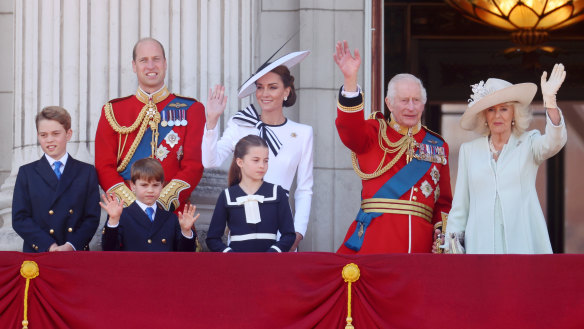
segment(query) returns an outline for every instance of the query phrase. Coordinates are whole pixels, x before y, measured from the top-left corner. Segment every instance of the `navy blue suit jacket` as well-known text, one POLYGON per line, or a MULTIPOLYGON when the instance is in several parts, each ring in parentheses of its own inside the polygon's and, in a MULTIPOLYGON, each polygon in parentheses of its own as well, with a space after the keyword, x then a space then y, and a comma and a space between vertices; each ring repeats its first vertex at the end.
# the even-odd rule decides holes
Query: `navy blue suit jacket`
POLYGON ((120 250, 123 251, 195 251, 195 237, 189 239, 183 236, 181 230, 177 215, 171 212, 165 210, 158 204, 153 223, 149 218, 135 201, 131 205, 123 209, 118 226, 114 228, 108 227, 106 222, 103 230, 102 241, 102 247, 104 251, 120 250))
POLYGON ((69 242, 78 250, 88 250, 88 245, 98 227, 101 210, 99 204, 99 190, 97 176, 94 166, 74 159, 69 155, 62 176, 58 179, 45 156, 38 160, 20 167, 15 184, 12 206, 12 227, 24 239, 23 252, 46 252, 53 243, 60 245, 69 242))

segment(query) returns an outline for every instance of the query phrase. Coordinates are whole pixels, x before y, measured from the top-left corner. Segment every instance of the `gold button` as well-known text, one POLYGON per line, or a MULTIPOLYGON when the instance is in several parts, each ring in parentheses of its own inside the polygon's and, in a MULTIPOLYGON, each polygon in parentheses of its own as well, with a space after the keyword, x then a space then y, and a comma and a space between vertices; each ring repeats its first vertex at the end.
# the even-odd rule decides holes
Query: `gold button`
POLYGON ((165 244, 166 244, 166 239, 162 239, 162 243, 165 244))
POLYGON ((74 212, 73 209, 70 209, 69 212, 71 214, 75 213, 74 212))
POLYGON ((153 240, 149 239, 147 240, 148 244, 151 244, 153 242, 151 241, 153 240))
POLYGON ((105 228, 102 229, 102 234, 105 234, 105 228))
POLYGON ((418 192, 418 188, 416 186, 414 189, 414 192, 418 192))
POLYGON ((53 210, 49 210, 49 214, 52 215, 54 214, 54 211, 53 210))
POLYGON ((412 198, 414 201, 418 199, 416 198, 418 197, 414 196, 412 198))
POLYGON ((50 229, 49 232, 51 235, 54 234, 54 229, 50 229))
POLYGON ((72 228, 68 228, 68 232, 70 233, 74 231, 73 230, 72 228))
POLYGON ((38 246, 34 246, 36 247, 33 249, 38 250, 38 246))

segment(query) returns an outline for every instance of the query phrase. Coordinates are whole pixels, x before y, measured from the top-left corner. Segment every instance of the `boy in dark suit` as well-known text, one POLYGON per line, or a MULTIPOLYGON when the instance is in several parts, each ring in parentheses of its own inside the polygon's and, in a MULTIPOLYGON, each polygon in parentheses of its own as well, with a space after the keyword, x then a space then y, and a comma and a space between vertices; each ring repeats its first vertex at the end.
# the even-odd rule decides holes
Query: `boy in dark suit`
POLYGON ((108 212, 108 219, 104 228, 102 238, 102 244, 103 250, 142 251, 195 251, 195 235, 192 228, 199 215, 194 216, 196 207, 189 204, 184 207, 184 214, 178 211, 178 216, 172 212, 167 211, 156 203, 163 188, 164 172, 161 164, 155 158, 145 158, 135 162, 131 168, 131 179, 130 186, 137 199, 127 207, 123 209, 123 200, 118 200, 115 194, 102 195, 103 202, 99 205, 108 212))
POLYGON ((44 153, 41 159, 20 167, 15 184, 12 207, 12 227, 24 239, 23 252, 34 252, 88 250, 88 245, 99 224, 100 210, 98 205, 99 199, 98 183, 95 168, 91 165, 74 159, 66 152, 66 146, 72 135, 70 114, 63 108, 56 106, 44 107, 36 117, 36 124, 38 141, 44 153))

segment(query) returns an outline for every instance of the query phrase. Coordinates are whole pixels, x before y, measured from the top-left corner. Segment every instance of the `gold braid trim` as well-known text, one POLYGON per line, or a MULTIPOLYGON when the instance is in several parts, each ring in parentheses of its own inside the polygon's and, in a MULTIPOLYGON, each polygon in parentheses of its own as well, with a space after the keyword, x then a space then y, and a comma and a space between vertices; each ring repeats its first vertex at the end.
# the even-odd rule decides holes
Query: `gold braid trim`
POLYGON ((364 103, 360 103, 360 104, 355 106, 349 107, 341 105, 339 101, 337 104, 337 105, 340 110, 344 112, 348 112, 348 113, 360 111, 364 109, 364 103))
POLYGON ((123 201, 125 207, 129 206, 132 203, 136 200, 135 194, 122 182, 115 185, 110 188, 107 192, 108 194, 113 193, 119 200, 123 201))
POLYGON ((368 174, 360 170, 360 168, 357 160, 357 156, 355 152, 351 152, 353 169, 362 180, 367 180, 379 177, 388 171, 402 156, 408 150, 408 163, 410 159, 410 153, 413 154, 413 150, 417 143, 413 137, 408 135, 403 136, 400 140, 394 143, 388 140, 386 131, 387 125, 384 119, 377 119, 379 123, 379 127, 378 142, 379 146, 384 153, 384 154, 377 168, 374 172, 368 174), (387 165, 383 166, 386 154, 397 153, 387 165), (383 146, 384 141, 388 147, 383 146))
POLYGON ((180 205, 179 196, 180 192, 186 189, 190 188, 190 184, 184 181, 177 179, 172 179, 163 189, 158 200, 165 210, 169 211, 171 205, 174 205, 174 210, 178 209, 180 205))
MULTIPOLYGON (((143 137, 143 136, 149 124, 153 133, 151 145, 151 156, 154 156, 158 143, 158 125, 160 122, 160 114, 153 102, 147 102, 141 110, 135 122, 131 126, 127 127, 122 126, 116 121, 111 103, 107 103, 104 108, 104 112, 107 120, 114 131, 121 135, 126 135, 135 131, 139 126, 140 128, 137 135, 124 158, 117 168, 117 172, 122 172, 127 167, 143 137)), ((120 151, 121 145, 118 145, 118 156, 120 156, 123 150, 120 151)))
MULTIPOLYGON (((356 112, 364 109, 364 103, 363 101, 359 104, 355 106, 350 107, 342 105, 337 99, 337 105, 338 107, 341 111, 350 113, 352 112, 356 112)), ((361 92, 361 96, 363 99, 363 92, 361 92)))
POLYGON ((146 115, 148 107, 147 103, 144 107, 143 107, 138 116, 135 122, 130 126, 126 127, 119 125, 114 116, 112 104, 108 102, 104 108, 105 115, 110 125, 114 131, 120 134, 127 134, 131 133, 136 130, 141 123, 143 124, 143 120, 146 115))

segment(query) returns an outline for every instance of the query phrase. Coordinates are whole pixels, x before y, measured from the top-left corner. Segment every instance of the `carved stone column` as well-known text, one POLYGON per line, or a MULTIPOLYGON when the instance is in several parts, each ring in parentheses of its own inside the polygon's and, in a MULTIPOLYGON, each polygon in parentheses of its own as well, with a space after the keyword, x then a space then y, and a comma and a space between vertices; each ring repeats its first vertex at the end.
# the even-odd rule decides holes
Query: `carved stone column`
MULTIPOLYGON (((94 139, 102 105, 110 99, 133 94, 138 86, 131 64, 133 46, 139 38, 150 36, 159 40, 165 47, 168 64, 167 85, 171 91, 206 102, 208 89, 218 83, 223 83, 228 91, 235 91, 243 77, 247 78, 254 66, 254 25, 259 5, 258 0, 187 1, 175 0, 102 0, 93 1, 63 0, 14 0, 14 89, 14 101, 12 171, 0 188, 0 250, 22 250, 22 241, 12 229, 11 218, 12 193, 19 166, 38 159, 43 154, 37 144, 34 118, 40 109, 49 105, 61 105, 71 112, 73 135, 67 151, 75 158, 90 163, 94 163, 94 139)), ((205 198, 202 190, 215 189, 210 184, 223 179, 215 179, 216 173, 212 171, 206 174, 192 196, 200 210, 209 209, 199 220, 201 225, 209 218, 216 201, 212 198, 205 198)), ((243 106, 233 92, 228 99, 228 116, 243 106)), ((99 249, 101 226, 90 246, 93 250, 99 249)))

